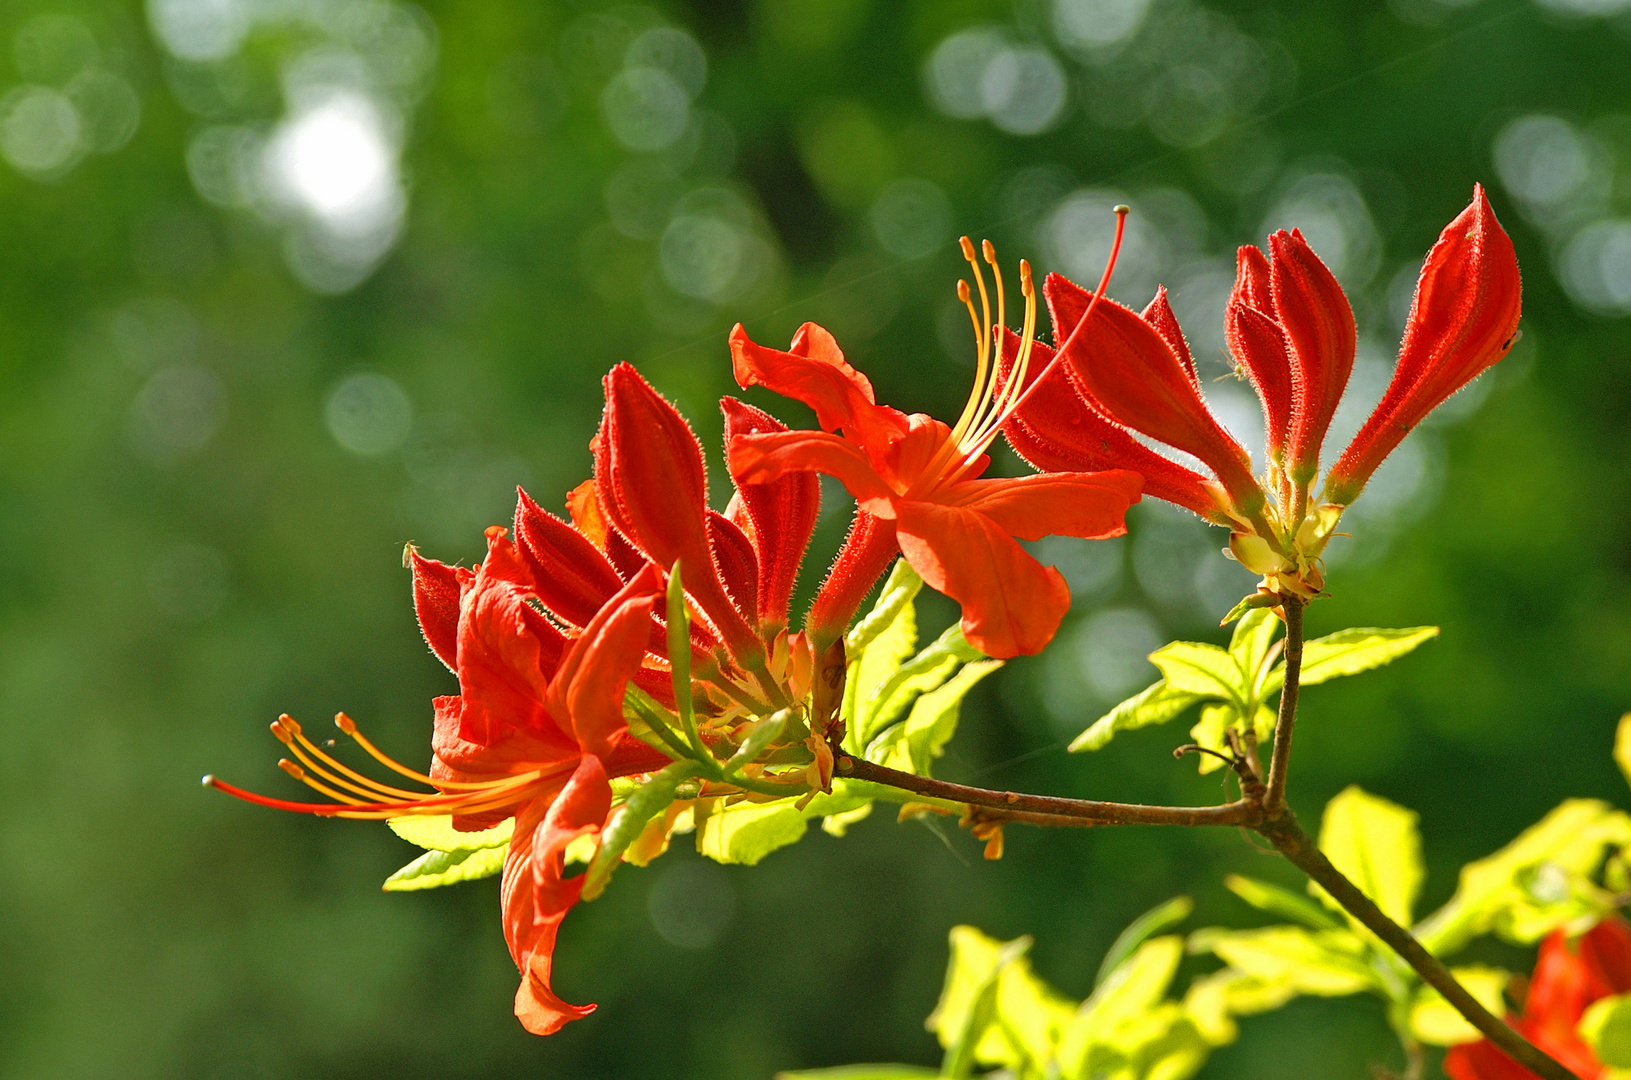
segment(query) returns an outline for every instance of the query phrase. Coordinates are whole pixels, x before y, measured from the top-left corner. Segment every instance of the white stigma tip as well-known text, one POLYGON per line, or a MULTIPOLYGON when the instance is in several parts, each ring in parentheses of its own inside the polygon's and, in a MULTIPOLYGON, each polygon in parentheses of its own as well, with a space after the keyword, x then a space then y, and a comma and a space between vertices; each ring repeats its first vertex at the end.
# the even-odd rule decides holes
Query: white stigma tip
POLYGON ((202 786, 211 787, 215 784, 215 777, 211 774, 207 774, 202 777, 201 782, 202 786))

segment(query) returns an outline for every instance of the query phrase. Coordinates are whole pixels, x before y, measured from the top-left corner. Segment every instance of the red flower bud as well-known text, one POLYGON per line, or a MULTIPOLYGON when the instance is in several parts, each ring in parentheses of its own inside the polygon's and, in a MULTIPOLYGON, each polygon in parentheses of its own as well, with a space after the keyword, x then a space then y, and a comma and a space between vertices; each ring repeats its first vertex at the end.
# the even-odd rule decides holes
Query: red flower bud
MULTIPOLYGON (((745 527, 758 559, 757 615, 762 628, 773 631, 787 625, 788 609, 799 568, 820 510, 820 484, 817 474, 793 472, 767 483, 736 483, 745 527)), ((728 461, 731 445, 741 436, 788 430, 768 414, 727 396, 720 401, 725 423, 725 442, 728 461)))
POLYGON ((1305 484, 1317 474, 1321 444, 1351 374, 1356 348, 1356 330, 1352 310, 1336 278, 1311 249, 1298 230, 1276 232, 1269 238, 1271 253, 1271 286, 1277 318, 1290 348, 1292 397, 1287 450, 1289 471, 1294 481, 1305 484))
POLYGON ((1288 344, 1283 330, 1275 319, 1270 266, 1260 249, 1249 245, 1238 249, 1237 279, 1225 314, 1226 339, 1232 356, 1246 370, 1261 401, 1265 419, 1267 451, 1272 462, 1283 462, 1290 428, 1293 394, 1293 378, 1288 344))
POLYGON ((602 507, 614 527, 640 548, 644 555, 664 569, 680 561, 687 592, 719 631, 733 656, 751 667, 763 662, 763 645, 726 593, 715 568, 708 534, 705 468, 700 446, 685 419, 627 364, 619 364, 605 377, 606 407, 597 444, 595 471, 602 507))
POLYGON ((1044 287, 1062 359, 1071 364, 1076 383, 1095 410, 1108 418, 1197 457, 1212 468, 1242 514, 1251 515, 1262 507, 1266 498, 1252 475, 1249 454, 1217 423, 1204 402, 1193 373, 1154 325, 1129 309, 1105 297, 1096 307, 1090 325, 1084 318, 1093 296, 1057 274, 1050 274, 1044 287))
POLYGON ((1499 224, 1481 186, 1476 185, 1471 204, 1445 228, 1424 262, 1408 319, 1394 376, 1376 409, 1333 468, 1327 482, 1326 499, 1341 506, 1353 502, 1381 462, 1430 411, 1508 353, 1515 337, 1521 310, 1521 281, 1513 244, 1499 224))
POLYGON ((544 511, 523 491, 518 490, 518 503, 515 515, 515 530, 518 549, 531 572, 533 591, 543 605, 564 621, 581 629, 624 584, 618 572, 604 554, 575 529, 544 511))

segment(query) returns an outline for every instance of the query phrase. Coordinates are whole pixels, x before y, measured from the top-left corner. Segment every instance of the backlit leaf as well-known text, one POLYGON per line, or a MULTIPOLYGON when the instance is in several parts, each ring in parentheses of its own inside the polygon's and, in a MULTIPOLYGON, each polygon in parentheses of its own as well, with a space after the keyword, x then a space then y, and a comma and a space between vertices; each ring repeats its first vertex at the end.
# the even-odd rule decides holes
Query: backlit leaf
MULTIPOLYGON (((1318 843, 1325 856, 1393 921, 1409 927, 1411 911, 1424 875, 1416 813, 1368 793, 1356 786, 1350 786, 1326 804, 1318 843)), ((1311 884, 1309 890, 1332 910, 1343 910, 1325 891, 1311 884)))
MULTIPOLYGON (((1428 626, 1402 629, 1372 628, 1352 628, 1306 642, 1304 647, 1300 680, 1301 685, 1314 685, 1334 678, 1355 674, 1385 665, 1413 650, 1439 634, 1439 627, 1428 626)), ((1283 684, 1284 667, 1280 664, 1265 680, 1262 692, 1265 696, 1278 691, 1283 684)))
POLYGON ((951 930, 951 955, 941 997, 925 1026, 936 1033, 947 1054, 941 1073, 948 1077, 968 1076, 975 1064, 1005 1066, 1025 1075, 1044 1072, 1053 1057, 1061 1031, 1072 1015, 1073 1005, 1034 974, 1024 956, 1032 941, 1027 936, 1003 944, 966 925, 951 930))
POLYGON ((1626 713, 1620 720, 1617 727, 1613 755, 1616 762, 1629 783, 1631 783, 1631 713, 1626 713))
POLYGON ((872 698, 883 683, 893 675, 916 648, 917 630, 913 602, 922 585, 922 580, 904 560, 897 560, 871 612, 854 627, 846 638, 847 671, 842 716, 846 723, 845 746, 853 753, 859 753, 865 745, 866 714, 870 713, 872 698))
POLYGON ((1618 1069, 1631 1068, 1631 995, 1614 995, 1597 1000, 1587 1009, 1578 1026, 1579 1033, 1604 1065, 1618 1069))
MULTIPOLYGON (((1410 1030, 1417 1039, 1430 1045, 1447 1046, 1476 1041, 1484 1037, 1433 988, 1424 984, 1418 987, 1409 1012, 1410 1030)), ((1493 1014, 1499 1016, 1506 1011, 1502 992, 1512 976, 1504 970, 1481 966, 1465 966, 1451 969, 1452 974, 1468 992, 1493 1014)))
POLYGON ((903 663, 867 696, 859 699, 856 708, 860 738, 859 746, 866 747, 891 725, 899 721, 919 696, 942 685, 964 664, 985 658, 983 654, 966 642, 959 625, 952 625, 936 640, 911 659, 903 663))
POLYGON ((905 722, 889 728, 867 748, 866 756, 869 760, 918 775, 928 775, 931 761, 940 755, 945 744, 956 731, 962 702, 973 686, 1002 665, 1001 661, 987 660, 967 664, 945 684, 923 694, 915 700, 905 722))
POLYGON ((1341 996, 1381 987, 1368 959, 1366 945, 1357 935, 1346 929, 1315 931, 1293 926, 1274 926, 1246 931, 1202 930, 1190 936, 1191 951, 1210 951, 1237 969, 1269 985, 1289 987, 1298 993, 1325 996, 1341 996))
POLYGON ((1174 689, 1208 697, 1221 698, 1232 702, 1243 709, 1249 694, 1245 673, 1234 656, 1226 650, 1210 644, 1180 641, 1171 643, 1152 653, 1149 658, 1162 672, 1167 683, 1174 689))
POLYGON ((1226 968, 1194 981, 1183 999, 1184 1009, 1205 1039, 1215 1047, 1233 1042, 1239 1036, 1234 1016, 1251 1015, 1281 1007, 1298 994, 1296 987, 1286 980, 1267 981, 1234 968, 1226 968))
POLYGON ((1279 618, 1270 610, 1256 609, 1245 614, 1236 625, 1232 635, 1229 650, 1245 675, 1250 697, 1256 698, 1260 693, 1276 654, 1275 644, 1281 625, 1279 618))
POLYGON ((514 817, 507 819, 490 829, 473 832, 461 832, 453 828, 451 815, 435 816, 408 816, 390 819, 387 825, 401 838, 428 850, 444 852, 465 851, 506 846, 514 830, 514 817))
POLYGON ((1096 721, 1073 740, 1068 749, 1072 752, 1097 750, 1105 745, 1119 732, 1167 722, 1176 718, 1197 702, 1203 700, 1202 695, 1176 689, 1163 679, 1131 698, 1124 701, 1096 721))
POLYGON ((1342 924, 1319 906, 1305 897, 1275 885, 1236 874, 1231 874, 1224 877, 1224 886, 1255 908, 1298 922, 1314 930, 1338 929, 1342 924))
POLYGON ((720 809, 709 815, 698 829, 697 849, 700 853, 723 864, 753 865, 773 851, 802 839, 811 818, 842 814, 859 809, 869 801, 868 797, 847 792, 843 779, 835 779, 833 794, 818 794, 801 810, 795 804, 797 800, 792 797, 765 803, 743 802, 720 809))
POLYGON ((1179 896, 1158 905, 1145 913, 1123 930, 1108 950, 1095 981, 1095 987, 1102 986, 1121 965, 1129 960, 1145 941, 1179 924, 1192 913, 1194 904, 1189 896, 1179 896))
POLYGON ((413 891, 440 887, 495 875, 502 872, 507 846, 447 851, 429 850, 388 877, 383 885, 384 891, 413 891))
POLYGON ((1491 932, 1520 944, 1531 943, 1580 912, 1571 904, 1549 904, 1543 891, 1536 895, 1537 878, 1560 877, 1566 882, 1578 881, 1596 869, 1609 845, 1631 845, 1631 817, 1598 800, 1569 799, 1501 850, 1462 868, 1457 891, 1443 907, 1423 921, 1413 932, 1428 950, 1441 955, 1454 952, 1473 938, 1491 932))

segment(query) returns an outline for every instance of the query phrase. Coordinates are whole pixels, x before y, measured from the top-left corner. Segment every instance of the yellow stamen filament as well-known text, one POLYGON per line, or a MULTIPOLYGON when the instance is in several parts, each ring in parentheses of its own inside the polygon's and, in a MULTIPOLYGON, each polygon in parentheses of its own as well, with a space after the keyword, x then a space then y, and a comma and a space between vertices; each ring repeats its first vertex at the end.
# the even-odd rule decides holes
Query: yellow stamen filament
POLYGON ((422 797, 423 793, 392 787, 373 780, 346 766, 314 745, 304 735, 300 725, 285 714, 270 726, 273 734, 288 746, 305 767, 327 780, 374 801, 384 797, 393 799, 414 800, 422 797))

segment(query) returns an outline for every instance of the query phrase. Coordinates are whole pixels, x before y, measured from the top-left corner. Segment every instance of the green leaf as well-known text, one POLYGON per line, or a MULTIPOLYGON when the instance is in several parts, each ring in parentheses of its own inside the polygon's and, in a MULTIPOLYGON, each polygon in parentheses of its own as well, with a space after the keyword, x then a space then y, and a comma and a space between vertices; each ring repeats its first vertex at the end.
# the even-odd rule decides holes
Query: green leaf
MULTIPOLYGON (((1306 642, 1304 649, 1300 679, 1300 685, 1314 685, 1337 677, 1355 674, 1385 665, 1440 634, 1439 627, 1428 626, 1402 629, 1370 628, 1352 628, 1306 642)), ((1284 668, 1281 664, 1264 681, 1263 692, 1265 696, 1279 690, 1283 684, 1284 668)))
MULTIPOLYGON (((1183 940, 1176 935, 1148 939, 1108 977, 1076 1011, 1060 1043, 1059 1058, 1064 1076, 1144 1075, 1138 1059, 1164 1056, 1158 1045, 1173 1035, 1174 1027, 1188 1020, 1175 1002, 1162 1002, 1183 954, 1183 940)), ((1190 1040, 1192 1046, 1206 1047, 1197 1033, 1190 1040)))
MULTIPOLYGON (((1411 911, 1424 875, 1416 813, 1368 793, 1352 785, 1332 799, 1325 808, 1318 845, 1327 858, 1393 921, 1407 927, 1411 922, 1411 911)), ((1341 905, 1312 883, 1309 890, 1333 910, 1342 911, 1341 905)))
POLYGON ((514 818, 510 818, 489 829, 475 832, 461 832, 453 828, 451 815, 435 816, 408 816, 390 819, 386 824, 401 838, 428 850, 443 852, 467 851, 504 846, 508 844, 514 829, 514 818))
POLYGON ((942 685, 963 664, 982 659, 984 655, 966 642, 959 625, 952 625, 934 642, 908 661, 902 664, 866 697, 859 699, 858 714, 859 747, 867 747, 889 726, 899 721, 911 704, 921 695, 942 685))
POLYGON ((1271 611, 1255 608, 1240 619, 1232 634, 1229 650, 1245 675, 1250 698, 1261 700, 1262 686, 1277 654, 1275 643, 1281 624, 1279 618, 1271 611))
POLYGON ((502 872, 507 846, 445 851, 429 850, 388 877, 383 885, 384 891, 413 891, 434 888, 487 877, 502 872))
POLYGON ((1178 896, 1156 906, 1139 917, 1118 935, 1106 955, 1095 980, 1095 988, 1102 986, 1121 965, 1129 960, 1145 941, 1179 924, 1193 912, 1193 902, 1189 896, 1178 896))
POLYGON ((751 763, 774 741, 781 737, 793 715, 791 709, 784 709, 757 721, 723 768, 728 777, 751 763))
POLYGON ((1247 931, 1203 930, 1190 936, 1190 951, 1210 951, 1233 967, 1269 985, 1292 988, 1297 993, 1325 996, 1340 996, 1382 988, 1379 979, 1369 962, 1367 946, 1357 935, 1346 929, 1314 931, 1292 926, 1273 926, 1247 931))
POLYGON ((1290 919, 1316 931, 1338 929, 1342 924, 1309 899, 1275 885, 1235 874, 1224 877, 1224 886, 1252 906, 1269 913, 1290 919))
POLYGON ((918 1066, 898 1064, 858 1064, 824 1069, 777 1072, 773 1080, 933 1080, 941 1075, 940 1070, 918 1066))
POLYGON ((586 901, 592 901, 601 894, 625 851, 640 835, 652 818, 666 810, 673 803, 678 786, 701 770, 700 764, 694 761, 674 762, 655 773, 630 796, 618 810, 602 834, 599 846, 588 866, 581 896, 586 901))
POLYGON ((1246 676, 1236 658, 1226 650, 1210 644, 1180 641, 1171 643, 1152 653, 1149 658, 1162 672, 1167 683, 1175 690, 1231 701, 1244 712, 1249 693, 1246 676))
POLYGON ((1203 700, 1203 696, 1174 688, 1164 679, 1118 705, 1096 721, 1073 740, 1068 747, 1070 752, 1092 751, 1103 747, 1119 732, 1167 722, 1176 718, 1197 702, 1203 700))
POLYGON ((854 809, 828 815, 823 818, 821 827, 823 832, 840 839, 846 835, 849 827, 869 816, 873 808, 873 802, 869 801, 854 809))
POLYGON ((969 1076, 975 1064, 1005 1066, 1025 1075, 1045 1072, 1054 1055, 1060 1035, 1075 1007, 1034 974, 1024 956, 1032 941, 1026 936, 1003 944, 966 925, 950 931, 951 955, 940 999, 926 1024, 947 1051, 941 1074, 953 1078, 969 1076))
POLYGON ((1549 902, 1546 893, 1534 888, 1546 878, 1562 878, 1566 885, 1585 885, 1585 877, 1598 867, 1608 847, 1631 845, 1631 817, 1598 800, 1575 799, 1565 801, 1502 850, 1462 868, 1457 891, 1446 904, 1413 931, 1426 948, 1438 955, 1454 952, 1476 936, 1491 932, 1519 944, 1531 944, 1557 926, 1591 910, 1574 892, 1549 902))
POLYGON ((903 559, 895 564, 873 609, 846 637, 847 668, 844 700, 840 713, 846 724, 845 748, 859 754, 866 744, 867 718, 872 709, 872 699, 884 682, 894 675, 916 648, 917 630, 913 600, 922 587, 922 580, 903 559))
POLYGON ((1226 968, 1195 980, 1182 1001, 1185 1011, 1207 1042, 1216 1047, 1231 1043, 1239 1036, 1234 1016, 1251 1015, 1281 1007, 1298 994, 1296 987, 1287 981, 1267 981, 1234 968, 1226 968))
MULTIPOLYGON (((1224 703, 1203 705, 1199 721, 1188 732, 1196 745, 1219 754, 1229 754, 1229 749, 1225 740, 1225 733, 1229 727, 1238 725, 1241 714, 1233 704, 1224 703)), ((1205 775, 1224 767, 1224 762, 1211 754, 1197 754, 1199 774, 1205 775)))
POLYGON ((1597 1057, 1604 1065, 1617 1069, 1631 1068, 1631 995, 1622 994, 1603 998, 1593 1003, 1584 1014, 1578 1025, 1578 1032, 1597 1057))
POLYGON ((850 793, 841 779, 834 781, 834 794, 818 794, 801 810, 793 797, 765 803, 744 802, 722 808, 708 816, 698 830, 697 848, 700 853, 722 864, 754 865, 771 852, 802 839, 811 818, 843 814, 858 809, 870 801, 867 796, 850 793))
POLYGON ((1613 755, 1614 759, 1620 768, 1627 781, 1631 784, 1631 711, 1621 717, 1617 727, 1613 755))
MULTIPOLYGON (((1433 988, 1424 984, 1418 987, 1409 1008, 1410 1032, 1420 1041, 1429 1045, 1448 1046, 1477 1041, 1483 1036, 1433 988)), ((1503 991, 1512 976, 1504 970, 1482 966, 1465 966, 1451 969, 1451 973, 1472 996, 1494 1015, 1501 1016, 1507 1011, 1503 999, 1503 991)))
POLYGON ((886 729, 866 750, 867 760, 923 776, 929 775, 930 762, 941 754, 945 744, 955 732, 959 719, 961 704, 972 687, 1002 665, 1003 661, 987 660, 966 664, 950 681, 917 697, 905 722, 886 729))

